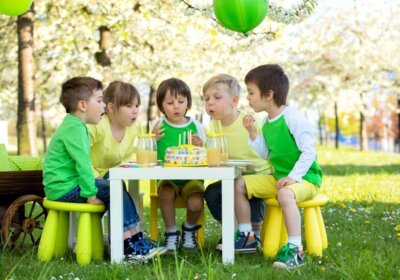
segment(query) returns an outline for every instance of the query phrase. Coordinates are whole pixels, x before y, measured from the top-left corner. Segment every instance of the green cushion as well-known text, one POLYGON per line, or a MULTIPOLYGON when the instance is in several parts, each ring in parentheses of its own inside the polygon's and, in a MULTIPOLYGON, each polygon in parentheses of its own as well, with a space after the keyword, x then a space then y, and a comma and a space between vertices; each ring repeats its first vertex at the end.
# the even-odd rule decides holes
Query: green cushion
POLYGON ((42 161, 43 161, 42 157, 24 156, 8 156, 6 149, 4 144, 0 144, 0 171, 17 171, 24 170, 22 171, 31 170, 42 170, 42 161))
POLYGON ((13 171, 12 166, 9 160, 5 145, 4 144, 0 144, 0 171, 13 171))

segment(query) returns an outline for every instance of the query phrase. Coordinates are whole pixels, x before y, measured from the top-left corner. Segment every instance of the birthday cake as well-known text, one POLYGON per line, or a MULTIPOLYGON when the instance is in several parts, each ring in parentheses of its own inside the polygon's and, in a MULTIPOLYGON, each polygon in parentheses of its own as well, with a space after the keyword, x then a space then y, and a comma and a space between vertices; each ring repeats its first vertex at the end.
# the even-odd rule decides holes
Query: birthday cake
POLYGON ((179 145, 181 146, 171 147, 167 148, 166 153, 165 151, 164 166, 204 166, 208 165, 207 164, 207 153, 205 148, 192 145, 179 145))

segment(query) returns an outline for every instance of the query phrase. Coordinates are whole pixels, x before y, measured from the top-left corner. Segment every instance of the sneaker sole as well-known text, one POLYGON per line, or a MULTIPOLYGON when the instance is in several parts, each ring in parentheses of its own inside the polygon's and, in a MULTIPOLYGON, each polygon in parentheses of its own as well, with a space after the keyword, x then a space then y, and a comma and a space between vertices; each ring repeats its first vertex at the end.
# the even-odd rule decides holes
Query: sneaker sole
POLYGON ((283 269, 287 269, 287 270, 299 268, 305 265, 304 264, 304 263, 297 266, 291 267, 289 267, 285 264, 281 262, 274 262, 272 267, 274 268, 283 269))
POLYGON ((255 253, 257 252, 257 248, 243 248, 241 249, 235 249, 235 252, 238 253, 255 253))

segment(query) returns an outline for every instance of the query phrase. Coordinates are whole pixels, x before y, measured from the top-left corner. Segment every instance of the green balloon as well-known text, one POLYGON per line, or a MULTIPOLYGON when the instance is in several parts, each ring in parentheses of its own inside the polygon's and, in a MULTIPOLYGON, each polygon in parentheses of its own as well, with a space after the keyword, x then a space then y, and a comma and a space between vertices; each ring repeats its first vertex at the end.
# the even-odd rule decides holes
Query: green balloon
POLYGON ((246 33, 253 29, 261 23, 265 17, 268 11, 268 0, 213 0, 213 7, 215 15, 221 25, 231 30, 239 32, 246 33))
POLYGON ((16 16, 20 15, 24 13, 29 9, 31 5, 33 0, 0 0, 0 13, 2 13, 9 16, 16 16))

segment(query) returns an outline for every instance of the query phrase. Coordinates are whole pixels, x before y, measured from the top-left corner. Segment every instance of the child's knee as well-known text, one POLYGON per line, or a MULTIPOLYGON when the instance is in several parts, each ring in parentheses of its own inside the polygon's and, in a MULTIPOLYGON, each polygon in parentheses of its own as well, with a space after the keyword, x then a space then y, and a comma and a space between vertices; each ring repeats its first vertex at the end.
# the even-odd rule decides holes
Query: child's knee
POLYGON ((161 187, 159 191, 159 198, 162 199, 171 199, 175 198, 175 188, 171 185, 165 185, 161 187))
POLYGON ((244 180, 240 177, 238 178, 236 178, 235 181, 234 186, 236 195, 237 194, 247 194, 247 192, 244 180))
POLYGON ((196 212, 200 211, 203 207, 203 197, 202 193, 196 193, 189 195, 186 202, 188 211, 195 212, 196 212))
POLYGON ((277 196, 279 202, 281 206, 289 202, 295 201, 295 197, 293 192, 291 189, 284 187, 278 191, 277 196))

